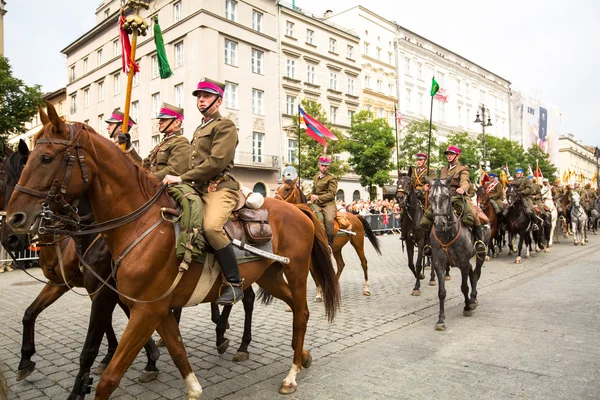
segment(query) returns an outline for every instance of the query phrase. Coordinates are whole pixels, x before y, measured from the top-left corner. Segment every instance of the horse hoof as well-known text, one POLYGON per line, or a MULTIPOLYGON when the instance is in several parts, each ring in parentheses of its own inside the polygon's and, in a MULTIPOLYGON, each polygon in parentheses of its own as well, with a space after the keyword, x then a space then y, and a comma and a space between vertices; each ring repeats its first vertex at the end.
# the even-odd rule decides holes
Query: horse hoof
POLYGON ((166 347, 166 345, 163 339, 161 338, 157 341, 156 342, 156 346, 159 347, 166 347))
POLYGON ((319 303, 323 302, 323 301, 322 297, 316 297, 314 300, 315 303, 319 303))
POLYGON ((437 323, 439 324, 436 324, 435 330, 438 331, 445 331, 446 329, 446 325, 442 323, 443 324, 437 323))
POLYGON ((478 304, 478 302, 476 301, 471 303, 470 303, 469 307, 471 311, 475 310, 477 308, 478 304))
POLYGON ((29 376, 35 369, 36 362, 29 361, 27 366, 24 368, 17 371, 17 375, 16 380, 19 381, 23 380, 29 376))
POLYGON ((95 368, 93 372, 94 374, 99 376, 103 374, 103 373, 106 369, 107 368, 107 364, 101 363, 100 362, 96 368, 95 368))
POLYGON ((225 339, 225 341, 220 344, 217 345, 217 348, 218 354, 221 354, 225 353, 229 346, 230 341, 228 340, 230 339, 225 339))
POLYGON ((486 263, 487 262, 491 260, 489 256, 486 256, 485 259, 486 263))
POLYGON ((435 280, 431 280, 430 282, 429 280, 429 286, 436 286, 436 282, 435 280))
POLYGON ((290 306, 287 306, 286 308, 286 312, 292 312, 292 310, 290 306))
POLYGON ((281 385, 279 392, 281 394, 290 394, 295 392, 297 388, 297 384, 286 384, 284 381, 281 385))
POLYGON ((233 359, 234 362, 240 362, 247 361, 249 358, 249 353, 247 352, 243 352, 237 351, 233 359))
POLYGON ((363 292, 363 296, 370 296, 370 291, 366 290, 364 291, 363 292))
POLYGON ((525 257, 525 258, 530 259, 531 255, 530 254, 526 254, 525 257))
POLYGON ((544 251, 545 253, 549 253, 550 251, 549 247, 548 249, 547 247, 544 251))
POLYGON ((311 353, 308 351, 307 350, 303 356, 303 359, 302 364, 303 368, 309 368, 311 365, 313 360, 312 357, 311 353))
POLYGON ((446 275, 445 277, 445 281, 450 281, 452 279, 450 275, 446 275))
POLYGON ((497 252, 496 254, 495 252, 492 257, 495 258, 499 257, 498 256, 497 252))
POLYGON ((421 292, 420 294, 420 290, 413 290, 412 292, 412 296, 420 296, 421 292))
POLYGON ((463 316, 467 317, 471 317, 473 315, 473 311, 471 310, 463 310, 463 316))
POLYGON ((587 243, 583 242, 582 241, 581 246, 585 246, 586 244, 587 243))
POLYGON ((517 257, 515 260, 515 264, 520 264, 522 260, 521 257, 517 257))
POLYGON ((422 272, 420 275, 420 278, 421 280, 425 278, 425 276, 422 272))
POLYGON ((138 378, 138 382, 141 383, 148 383, 157 380, 158 375, 160 371, 153 371, 143 370, 138 378))

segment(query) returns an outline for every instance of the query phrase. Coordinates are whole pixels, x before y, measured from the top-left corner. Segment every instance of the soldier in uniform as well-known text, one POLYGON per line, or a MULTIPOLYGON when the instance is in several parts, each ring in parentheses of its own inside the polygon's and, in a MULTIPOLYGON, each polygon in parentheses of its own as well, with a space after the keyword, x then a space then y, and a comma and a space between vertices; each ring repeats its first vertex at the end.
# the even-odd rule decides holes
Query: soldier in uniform
POLYGON ((534 201, 534 205, 538 208, 540 214, 544 215, 546 214, 544 205, 542 199, 542 190, 543 186, 538 182, 538 178, 534 178, 532 175, 530 178, 528 177, 531 181, 532 182, 533 190, 532 200, 534 201))
POLYGON ((553 186, 551 188, 552 198, 556 208, 559 215, 562 215, 563 210, 560 201, 560 196, 564 194, 565 190, 560 184, 560 180, 555 178, 553 186))
POLYGON ((493 179, 487 184, 486 189, 488 196, 496 214, 500 216, 504 207, 503 200, 504 202, 505 196, 504 191, 502 185, 496 178, 496 174, 490 172, 489 177, 493 179))
POLYGON ((587 206, 587 210, 590 211, 595 205, 597 198, 597 196, 594 189, 591 188, 591 184, 587 183, 585 186, 585 191, 584 189, 585 194, 584 201, 585 206, 587 206))
MULTIPOLYGON (((435 169, 430 169, 428 174, 427 171, 427 167, 426 163, 428 156, 423 153, 418 153, 416 156, 416 166, 411 169, 412 172, 411 177, 414 187, 415 193, 419 201, 424 205, 427 191, 429 191, 429 182, 436 179, 437 175, 435 169)), ((402 226, 402 222, 404 215, 404 206, 400 211, 400 226, 402 226)), ((401 235, 400 240, 405 240, 404 234, 401 230, 401 235)))
MULTIPOLYGON (((106 119, 107 127, 106 127, 109 138, 116 142, 119 140, 119 135, 123 136, 122 133, 122 124, 124 120, 124 113, 120 111, 120 108, 116 108, 112 113, 110 118, 106 119)), ((128 124, 129 128, 136 124, 134 120, 129 116, 128 124)), ((125 140, 122 137, 121 140, 125 140)))
POLYGON ((143 161, 126 137, 126 149, 134 160, 141 162, 144 168, 150 171, 153 176, 162 181, 166 175, 180 175, 187 171, 191 147, 187 138, 182 135, 181 126, 183 119, 183 109, 164 102, 157 118, 159 121, 159 129, 164 135, 161 141, 150 153, 143 161))
POLYGON ((580 187, 580 182, 576 181, 573 185, 574 185, 572 190, 570 191, 569 198, 569 206, 572 201, 572 194, 574 193, 578 193, 580 197, 580 200, 583 201, 585 194, 584 189, 580 187))
MULTIPOLYGON (((534 208, 532 196, 533 196, 535 190, 532 183, 528 178, 523 176, 524 171, 521 167, 516 169, 515 177, 512 183, 514 185, 516 185, 519 192, 523 197, 524 210, 526 214, 530 219, 532 224, 532 229, 535 231, 539 229, 539 228, 536 222, 540 219, 534 215, 534 208)), ((504 209, 503 214, 506 218, 509 209, 508 207, 504 209)))
MULTIPOLYGON (((483 241, 483 234, 481 224, 479 219, 474 213, 472 202, 468 199, 465 201, 462 196, 467 196, 470 185, 470 174, 468 166, 462 165, 459 161, 461 150, 455 146, 448 146, 444 154, 447 156, 448 165, 442 168, 440 175, 440 179, 444 180, 451 177, 450 188, 452 205, 459 215, 463 215, 462 222, 465 226, 473 226, 473 234, 476 240, 475 245, 477 252, 482 252, 487 249, 483 241)), ((430 207, 425 213, 419 225, 429 232, 433 223, 433 217, 430 207)), ((431 256, 431 248, 427 245, 424 250, 424 255, 431 256)))
POLYGON ((204 233, 208 242, 215 249, 215 257, 220 265, 226 281, 216 302, 221 305, 232 305, 243 298, 242 281, 232 243, 223 228, 239 200, 239 184, 231 174, 234 164, 234 156, 238 141, 237 128, 232 121, 221 116, 219 108, 223 100, 225 84, 204 77, 192 93, 197 99, 197 106, 203 117, 202 124, 195 130, 191 144, 193 149, 188 159, 188 171, 179 176, 166 175, 162 183, 172 184, 184 182, 194 186, 204 203, 204 233))
POLYGON ((327 236, 330 247, 333 247, 334 235, 334 221, 336 214, 336 206, 335 199, 338 186, 338 182, 336 177, 328 173, 328 169, 331 162, 330 158, 324 155, 319 158, 319 167, 320 173, 313 178, 313 185, 309 200, 313 203, 322 208, 327 236))

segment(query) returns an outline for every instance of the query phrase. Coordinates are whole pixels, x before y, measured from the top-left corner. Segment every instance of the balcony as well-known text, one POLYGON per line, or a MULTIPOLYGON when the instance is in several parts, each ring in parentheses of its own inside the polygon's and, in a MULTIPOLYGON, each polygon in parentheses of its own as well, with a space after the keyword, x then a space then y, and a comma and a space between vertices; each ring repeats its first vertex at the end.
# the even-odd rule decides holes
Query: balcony
POLYGON ((268 170, 279 170, 280 166, 280 161, 278 156, 266 155, 254 155, 250 152, 243 152, 237 151, 234 161, 235 166, 241 168, 248 168, 268 170))

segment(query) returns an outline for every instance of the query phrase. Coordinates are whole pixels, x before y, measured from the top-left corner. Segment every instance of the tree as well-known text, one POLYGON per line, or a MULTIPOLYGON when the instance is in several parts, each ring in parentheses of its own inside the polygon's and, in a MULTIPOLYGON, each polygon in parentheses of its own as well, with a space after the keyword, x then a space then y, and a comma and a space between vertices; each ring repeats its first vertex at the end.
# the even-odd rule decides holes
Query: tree
MULTIPOLYGON (((402 133, 402 137, 399 143, 398 169, 408 169, 409 166, 414 165, 415 161, 414 157, 418 153, 423 153, 427 154, 428 150, 429 119, 410 121, 402 133)), ((437 127, 432 124, 432 130, 430 162, 433 167, 439 162, 438 153, 438 146, 435 134, 437 127)))
MULTIPOLYGON (((534 145, 526 151, 525 154, 526 163, 531 166, 535 174, 536 166, 536 159, 542 173, 544 177, 550 179, 557 171, 556 166, 549 161, 549 155, 542 150, 539 145, 534 145)), ((527 165, 522 166, 527 171, 527 165)))
MULTIPOLYGON (((323 153, 323 146, 312 138, 306 134, 306 130, 301 128, 300 139, 300 151, 298 156, 300 161, 300 174, 303 179, 311 179, 319 172, 318 165, 318 159, 323 153)), ((325 112, 320 103, 312 100, 302 99, 301 104, 304 111, 324 125, 338 138, 338 142, 327 139, 328 149, 328 154, 337 154, 342 152, 344 139, 341 132, 336 129, 332 129, 325 112)), ((339 179, 351 169, 345 161, 335 161, 332 157, 332 162, 328 171, 339 179)), ((293 118, 294 126, 298 125, 298 117, 296 114, 293 118)), ((298 170, 298 163, 292 163, 293 166, 298 170)))
POLYGON ((12 71, 8 59, 0 55, 0 140, 5 141, 10 134, 25 132, 25 123, 31 120, 37 114, 37 106, 43 102, 42 95, 39 85, 29 86, 25 85, 23 81, 12 76, 12 71))
POLYGON ((467 132, 452 132, 447 138, 447 142, 439 148, 439 154, 440 158, 446 159, 444 153, 448 145, 456 146, 461 149, 460 162, 461 164, 466 165, 470 168, 470 176, 471 182, 476 182, 478 178, 478 173, 482 159, 482 154, 481 143, 475 139, 471 138, 467 132))
POLYGON ((361 186, 368 187, 371 200, 374 200, 376 196, 376 187, 388 184, 390 181, 389 171, 395 167, 392 161, 392 154, 395 144, 395 136, 392 129, 384 118, 373 119, 373 114, 369 111, 364 110, 354 115, 349 133, 350 138, 344 142, 344 147, 351 155, 349 162, 353 169, 360 177, 361 186))
MULTIPOLYGON (((514 174, 515 169, 518 165, 522 167, 525 159, 525 151, 519 143, 506 138, 501 138, 491 135, 487 135, 486 139, 487 157, 490 163, 491 172, 499 173, 506 163, 511 174, 514 174)), ((478 139, 481 140, 481 134, 478 139)))

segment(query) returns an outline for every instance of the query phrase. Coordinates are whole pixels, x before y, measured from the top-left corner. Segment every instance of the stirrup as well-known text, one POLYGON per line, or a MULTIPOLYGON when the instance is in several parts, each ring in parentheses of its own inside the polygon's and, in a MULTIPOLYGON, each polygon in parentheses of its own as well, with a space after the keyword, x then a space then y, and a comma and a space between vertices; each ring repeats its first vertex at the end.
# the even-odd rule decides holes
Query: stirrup
POLYGON ((242 281, 238 283, 232 283, 228 281, 225 280, 223 284, 221 286, 219 290, 219 295, 216 301, 217 304, 222 305, 233 305, 235 304, 244 297, 243 290, 243 283, 244 279, 242 277, 242 281), (233 301, 231 302, 225 302, 223 301, 219 302, 220 297, 221 299, 222 293, 222 288, 225 287, 230 287, 231 291, 233 295, 233 301), (238 299, 237 297, 235 288, 240 288, 242 294, 238 299))
POLYGON ((427 256, 431 256, 432 254, 432 249, 430 245, 428 244, 426 244, 423 249, 423 255, 427 256))
POLYGON ((532 223, 532 231, 538 231, 539 229, 538 225, 534 223, 532 223))

